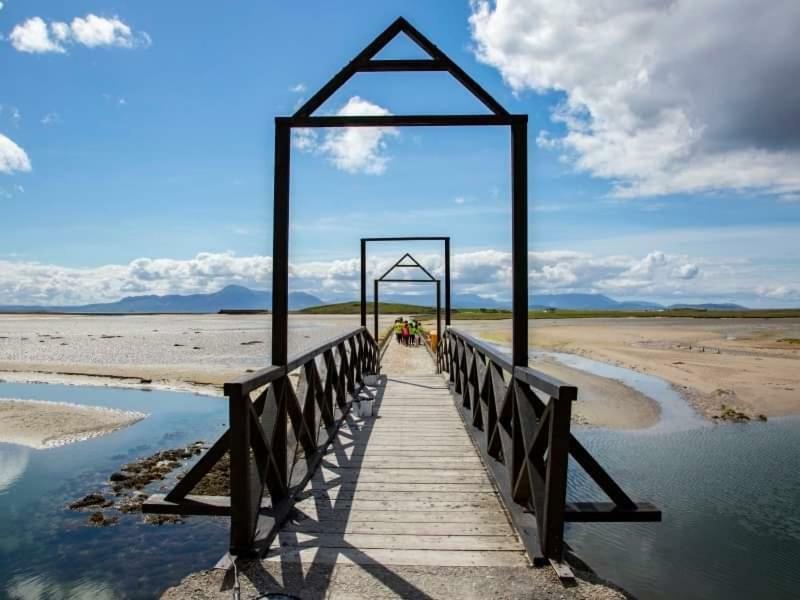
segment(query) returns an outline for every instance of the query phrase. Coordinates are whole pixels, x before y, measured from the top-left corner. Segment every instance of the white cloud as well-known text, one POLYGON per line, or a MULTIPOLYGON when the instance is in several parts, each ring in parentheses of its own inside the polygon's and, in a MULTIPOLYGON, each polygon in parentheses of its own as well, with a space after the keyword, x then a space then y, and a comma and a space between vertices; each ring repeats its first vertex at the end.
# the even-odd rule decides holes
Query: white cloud
POLYGON ((463 205, 466 201, 464 197, 463 196, 459 196, 455 198, 454 198, 453 202, 458 205, 463 205))
POLYGON ((800 192, 800 64, 800 53, 796 36, 800 13, 800 2, 773 3, 767 11, 759 0, 696 0, 692 2, 649 0, 645 2, 576 0, 564 3, 541 0, 473 0, 470 21, 478 59, 497 68, 514 91, 562 91, 566 98, 553 117, 567 128, 563 138, 540 132, 538 145, 560 151, 579 169, 612 181, 617 196, 646 196, 716 190, 753 190, 781 195, 800 192))
POLYGON ((699 269, 695 264, 688 263, 681 266, 674 272, 674 276, 686 280, 695 278, 699 274, 699 269))
POLYGON ((51 112, 43 116, 40 122, 44 125, 48 125, 55 124, 60 122, 60 118, 58 114, 59 113, 51 112))
POLYGON ((0 115, 7 114, 11 123, 16 127, 18 127, 22 118, 21 113, 17 107, 10 105, 6 105, 0 104, 0 115))
POLYGON ((302 82, 290 87, 289 90, 294 93, 299 93, 299 94, 303 93, 307 90, 307 86, 303 83, 302 82))
POLYGON ((43 19, 39 17, 32 17, 23 23, 15 26, 9 34, 9 39, 13 47, 20 52, 33 53, 44 53, 53 52, 62 53, 66 51, 57 41, 51 38, 47 25, 43 19))
POLYGON ((10 174, 16 172, 27 172, 31 171, 31 163, 29 158, 25 151, 13 141, 4 135, 0 133, 0 173, 10 174))
POLYGON ((104 47, 120 47, 124 48, 147 47, 152 43, 148 34, 144 32, 134 32, 131 27, 117 17, 101 17, 90 13, 83 17, 76 17, 70 23, 55 21, 48 24, 40 17, 33 17, 14 27, 9 36, 12 46, 20 52, 35 53, 65 53, 67 44, 79 44, 89 48, 104 47))
POLYGON ((299 150, 309 152, 316 150, 318 137, 316 131, 310 128, 298 128, 292 130, 292 145, 299 150))
MULTIPOLYGON (((532 294, 583 292, 606 294, 616 299, 665 299, 680 298, 684 301, 727 301, 778 306, 800 303, 800 282, 743 260, 713 260, 654 251, 642 256, 593 254, 568 250, 529 252, 529 286, 532 294)), ((78 304, 115 300, 127 295, 213 292, 228 284, 240 284, 256 289, 271 288, 272 260, 270 256, 238 256, 232 253, 201 253, 191 259, 139 258, 127 264, 82 268, 73 268, 16 260, 0 260, 0 304, 78 304)), ((454 293, 470 293, 508 301, 511 289, 511 256, 509 252, 487 249, 453 254, 452 263, 454 293)), ((289 268, 291 290, 312 292, 324 299, 357 298, 361 260, 354 258, 293 262, 289 268)), ((435 276, 443 277, 443 262, 440 253, 414 253, 416 258, 435 276)), ((396 261, 397 255, 379 255, 368 257, 369 278, 384 272, 396 261)), ((390 293, 418 293, 421 287, 397 284, 391 288, 390 293)))
MULTIPOLYGON (((387 138, 399 135, 398 129, 391 127, 347 127, 330 129, 326 134, 322 142, 318 142, 316 131, 296 130, 293 140, 294 147, 304 151, 321 153, 338 169, 351 173, 381 174, 385 172, 390 158, 385 153, 387 146, 387 138)), ((383 116, 392 114, 387 109, 354 95, 336 114, 341 116, 348 115, 383 116)))
POLYGON ((116 46, 129 48, 134 46, 136 42, 133 32, 129 26, 116 17, 110 18, 99 17, 93 14, 89 14, 84 18, 77 17, 72 21, 71 30, 72 36, 76 42, 91 48, 101 46, 116 46))

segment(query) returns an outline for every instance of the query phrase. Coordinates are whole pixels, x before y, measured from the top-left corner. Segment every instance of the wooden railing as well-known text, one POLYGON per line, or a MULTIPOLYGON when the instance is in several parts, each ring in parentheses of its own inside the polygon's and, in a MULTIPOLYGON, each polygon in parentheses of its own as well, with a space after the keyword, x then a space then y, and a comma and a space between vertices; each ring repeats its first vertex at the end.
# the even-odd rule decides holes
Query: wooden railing
POLYGON ((154 495, 144 505, 144 512, 162 513, 230 515, 230 553, 236 556, 256 554, 267 549, 290 512, 298 495, 315 471, 327 447, 350 410, 353 395, 362 387, 364 374, 377 372, 379 348, 366 328, 361 327, 289 360, 287 365, 268 367, 225 384, 223 390, 229 401, 229 428, 186 474, 166 496, 154 495), (230 458, 230 497, 215 497, 192 495, 192 489, 227 453, 230 458))
POLYGON ((458 330, 447 328, 438 346, 439 369, 447 373, 467 427, 478 446, 532 559, 559 563, 563 559, 565 546, 563 538, 565 522, 661 521, 661 512, 651 504, 634 502, 570 432, 572 403, 577 399, 577 388, 527 367, 514 367, 509 359, 486 343, 458 330), (612 502, 568 502, 567 495, 568 461, 570 457, 595 481, 612 502), (535 529, 537 536, 527 535, 535 529))

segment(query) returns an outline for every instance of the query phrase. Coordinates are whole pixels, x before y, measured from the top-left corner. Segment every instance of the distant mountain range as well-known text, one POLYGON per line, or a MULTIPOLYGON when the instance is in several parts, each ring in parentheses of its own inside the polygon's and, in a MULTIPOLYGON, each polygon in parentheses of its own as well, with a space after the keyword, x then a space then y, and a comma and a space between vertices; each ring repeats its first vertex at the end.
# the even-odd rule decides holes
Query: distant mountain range
MULTIPOLYGON (((0 312, 51 312, 74 313, 215 313, 221 310, 267 310, 272 308, 272 292, 254 290, 238 285, 229 285, 217 292, 206 294, 129 296, 115 302, 90 304, 77 306, 54 306, 20 305, 0 306, 0 312)), ((747 308, 736 304, 677 304, 668 306, 648 301, 618 301, 601 294, 538 294, 529 296, 529 307, 533 309, 553 308, 571 310, 657 310, 673 308, 689 308, 707 310, 739 310, 747 308)), ((454 294, 452 301, 453 308, 484 308, 509 309, 512 304, 474 294, 454 294)), ((425 306, 435 305, 434 295, 380 294, 381 302, 404 303, 425 306)), ((304 292, 290 292, 289 297, 289 308, 294 311, 327 303, 314 295, 304 292)))
MULTIPOLYGON (((78 313, 215 313, 221 310, 269 310, 272 305, 272 292, 253 290, 239 285, 229 285, 217 292, 206 294, 176 295, 151 295, 126 297, 116 302, 92 304, 76 306, 0 306, 1 312, 55 312, 78 313)), ((323 300, 304 292, 290 292, 289 297, 289 310, 298 310, 312 306, 323 304, 323 300)))
MULTIPOLYGON (((682 304, 666 305, 654 302, 640 300, 618 301, 601 294, 573 293, 563 294, 530 294, 529 299, 529 309, 538 309, 553 308, 565 310, 657 310, 683 308, 707 310, 746 310, 747 307, 735 304, 716 304, 712 303, 696 304, 682 304)), ((465 309, 480 308, 511 309, 511 302, 505 302, 474 294, 455 294, 452 299, 452 307, 465 309)), ((413 296, 398 294, 380 294, 380 301, 399 303, 406 303, 429 306, 435 304, 434 294, 426 295, 422 294, 413 296)))

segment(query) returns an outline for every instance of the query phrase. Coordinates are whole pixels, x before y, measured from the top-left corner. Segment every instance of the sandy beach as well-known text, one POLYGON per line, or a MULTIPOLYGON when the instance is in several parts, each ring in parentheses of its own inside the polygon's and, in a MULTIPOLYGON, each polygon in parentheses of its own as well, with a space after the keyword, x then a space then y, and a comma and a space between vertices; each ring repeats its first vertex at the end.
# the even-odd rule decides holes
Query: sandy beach
MULTIPOLYGON (((54 315, 0 315, 0 378, 7 380, 174 389, 219 395, 224 382, 268 364, 271 323, 268 315, 153 315, 101 316, 54 315)), ((535 320, 530 322, 531 347, 572 353, 659 377, 669 382, 708 418, 719 414, 723 404, 750 415, 778 416, 800 413, 800 345, 787 340, 800 340, 800 319, 756 319, 604 318, 535 320)), ((549 359, 537 360, 533 367, 578 386, 580 401, 574 406, 575 422, 611 428, 645 428, 659 421, 658 403, 618 381, 576 370, 549 359)), ((290 354, 294 354, 358 326, 358 316, 292 315, 290 319, 290 354)), ((510 342, 510 321, 455 321, 453 325, 496 343, 510 342)), ((394 317, 385 314, 380 324, 387 328, 394 317)))
POLYGON ((0 442, 17 444, 36 449, 52 448, 104 435, 135 423, 148 416, 143 413, 92 406, 44 401, 0 398, 0 442))
MULTIPOLYGON (((800 319, 609 318, 605 319, 588 319, 536 320, 530 322, 530 343, 537 348, 575 354, 656 376, 668 381, 706 417, 721 415, 723 404, 755 418, 761 414, 768 417, 800 414, 800 344, 800 319)), ((510 322, 466 321, 453 324, 486 339, 502 343, 510 343, 510 322)), ((551 365, 538 361, 534 367, 550 373, 551 365)), ((581 399, 587 400, 582 388, 581 399)))
MULTIPOLYGON (((18 381, 147 387, 220 394, 222 384, 243 374, 269 365, 271 323, 269 315, 129 315, 107 316, 55 315, 25 315, 3 314, 0 318, 0 377, 9 381, 18 381)), ((358 326, 358 316, 301 316, 291 315, 290 320, 289 353, 293 355, 353 329, 358 326)), ((381 316, 381 328, 388 328, 393 316, 381 316)))

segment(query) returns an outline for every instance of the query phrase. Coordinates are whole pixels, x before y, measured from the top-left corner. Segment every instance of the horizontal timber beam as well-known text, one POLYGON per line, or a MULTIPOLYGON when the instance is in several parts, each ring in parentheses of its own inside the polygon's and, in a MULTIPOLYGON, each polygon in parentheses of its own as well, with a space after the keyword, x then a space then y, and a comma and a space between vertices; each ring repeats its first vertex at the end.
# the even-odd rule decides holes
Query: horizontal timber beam
POLYGON ((382 241, 386 242, 403 241, 441 241, 450 240, 449 236, 406 236, 404 237, 369 237, 361 238, 361 240, 367 242, 382 241))
POLYGON ((411 126, 509 126, 518 121, 527 122, 527 115, 495 115, 491 114, 479 115, 462 114, 464 115, 372 115, 312 116, 276 117, 276 121, 285 120, 291 128, 337 127, 374 127, 411 126))
POLYGON ((430 59, 390 60, 373 59, 358 67, 356 71, 363 72, 393 72, 444 71, 448 70, 448 66, 442 62, 430 59))

